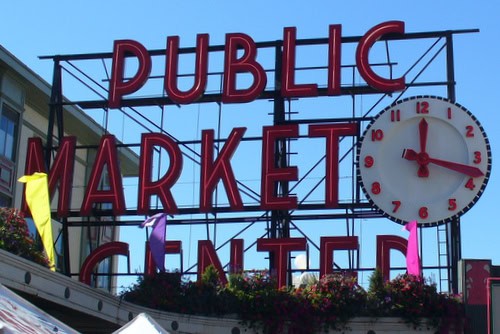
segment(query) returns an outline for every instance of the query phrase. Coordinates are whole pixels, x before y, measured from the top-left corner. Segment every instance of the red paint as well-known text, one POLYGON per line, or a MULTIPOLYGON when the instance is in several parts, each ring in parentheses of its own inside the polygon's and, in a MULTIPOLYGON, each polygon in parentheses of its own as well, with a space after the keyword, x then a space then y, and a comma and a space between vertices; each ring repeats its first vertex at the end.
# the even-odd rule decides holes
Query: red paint
MULTIPOLYGON (((257 240, 257 252, 268 252, 274 256, 273 269, 270 274, 275 277, 280 288, 287 284, 287 273, 291 251, 306 251, 306 238, 288 238, 272 239, 262 238, 257 240)), ((321 237, 320 244, 320 277, 333 272, 334 250, 359 250, 358 236, 349 237, 321 237)), ((90 276, 97 263, 110 255, 128 255, 128 244, 120 242, 110 242, 95 249, 87 258, 81 268, 80 281, 90 283, 90 276)), ((394 249, 406 254, 406 239, 392 235, 379 235, 377 239, 377 266, 381 271, 385 280, 389 280, 390 258, 390 251, 394 249)), ((227 283, 226 273, 214 247, 210 240, 198 240, 198 261, 197 265, 198 279, 208 266, 213 265, 219 273, 219 278, 223 284, 227 283)), ((232 239, 230 247, 229 264, 227 273, 240 273, 244 268, 244 248, 242 239, 232 239)), ((182 254, 182 246, 181 241, 173 240, 167 240, 165 244, 165 254, 182 254)), ((154 274, 156 269, 150 251, 148 243, 146 241, 145 266, 145 274, 154 274)), ((485 290, 484 275, 479 279, 475 280, 479 288, 485 290)), ((484 293, 480 292, 480 301, 484 302, 484 293)), ((474 297, 470 297, 472 302, 474 297)))
POLYGON ((87 216, 92 215, 93 205, 99 203, 111 203, 113 214, 116 216, 123 214, 126 208, 121 175, 118 165, 118 160, 115 137, 112 135, 103 135, 101 139, 93 166, 86 189, 80 212, 82 216, 87 216), (101 180, 104 174, 109 181, 109 189, 100 189, 101 180), (107 174, 103 173, 106 167, 107 174))
POLYGON ((322 276, 333 273, 334 256, 333 255, 335 250, 359 250, 358 236, 347 236, 345 237, 320 237, 320 277, 324 277, 322 276))
POLYGON ((200 192, 200 212, 210 212, 212 208, 212 195, 219 180, 222 180, 228 197, 231 208, 236 211, 243 209, 243 203, 239 193, 236 181, 230 162, 230 160, 238 146, 247 128, 234 128, 228 138, 221 150, 216 160, 213 159, 214 149, 214 130, 206 130, 202 131, 202 154, 201 169, 200 192))
POLYGON ((398 236, 390 235, 378 235, 377 238, 377 251, 376 266, 380 271, 385 282, 390 279, 390 253, 391 249, 398 250, 406 257, 407 249, 407 239, 398 236))
MULTIPOLYGON (((265 70, 257 58, 257 45, 251 37, 242 33, 228 33, 225 40, 222 103, 244 103, 253 101, 265 90, 268 78, 265 70), (249 75, 253 78, 248 88, 239 88, 237 76, 242 74, 249 75)), ((120 108, 124 97, 139 90, 147 82, 152 66, 151 57, 145 47, 135 40, 116 40, 114 46, 112 61, 112 74, 109 86, 109 108, 120 108), (136 57, 138 64, 137 70, 131 79, 124 79, 126 57, 136 57)), ((164 89, 172 101, 181 104, 193 103, 205 93, 209 56, 209 34, 199 34, 197 38, 194 82, 192 88, 186 91, 179 90, 177 85, 179 48, 179 36, 167 36, 166 60, 164 74, 164 89)), ((381 38, 389 34, 403 35, 405 31, 404 21, 388 21, 377 25, 370 29, 359 41, 356 52, 356 64, 360 74, 369 86, 379 91, 389 93, 403 90, 405 86, 405 78, 383 78, 372 69, 369 60, 369 53, 372 46, 381 38)), ((281 61, 281 69, 274 68, 275 73, 281 71, 280 86, 279 90, 282 97, 309 97, 318 96, 318 83, 297 84, 295 80, 296 64, 297 27, 284 27, 281 61)), ((328 50, 326 63, 328 67, 326 82, 327 96, 341 95, 341 81, 342 27, 338 24, 329 25, 328 36, 328 50)))
POLYGON ((161 202, 165 213, 173 214, 177 213, 178 209, 176 203, 170 190, 180 176, 182 169, 182 153, 176 142, 166 135, 159 133, 144 133, 141 138, 141 149, 139 175, 139 184, 138 205, 137 212, 147 214, 150 206, 150 199, 152 195, 157 195, 161 202), (165 149, 169 157, 170 164, 166 173, 156 181, 152 181, 153 161, 153 157, 155 148, 157 149, 161 148, 165 149))
POLYGON ((267 81, 266 73, 263 68, 256 60, 257 50, 255 43, 250 36, 240 33, 226 34, 225 60, 224 63, 224 74, 222 98, 222 102, 227 103, 243 103, 252 101, 258 97, 265 88, 267 81), (253 78, 253 82, 249 88, 245 89, 238 89, 236 76, 241 73, 249 73, 253 78), (238 51, 243 50, 243 56, 238 59, 238 51))
POLYGON ((389 34, 404 34, 405 26, 403 21, 389 21, 380 24, 372 28, 363 36, 358 45, 356 52, 356 62, 360 75, 364 78, 368 85, 382 92, 390 93, 391 92, 405 90, 405 78, 403 77, 395 79, 390 79, 384 78, 375 73, 371 67, 369 60, 369 52, 371 48, 375 43, 378 40, 383 36, 389 34))
POLYGON ((339 157, 339 141, 340 137, 349 136, 356 136, 358 129, 357 123, 347 123, 345 124, 340 123, 336 124, 309 125, 309 137, 326 137, 326 149, 325 153, 326 157, 325 188, 325 207, 332 208, 338 207, 338 173, 339 163, 338 165, 339 157))
POLYGON ((181 104, 189 104, 194 102, 204 94, 207 82, 208 62, 208 48, 209 34, 198 34, 197 39, 195 67, 194 82, 192 88, 184 92, 178 89, 177 78, 178 73, 179 49, 179 36, 171 36, 167 38, 167 47, 166 70, 169 75, 164 77, 164 84, 167 95, 175 102, 181 104))
POLYGON ((113 255, 123 255, 129 257, 129 246, 127 243, 114 241, 116 242, 109 242, 98 247, 87 256, 81 267, 79 277, 79 281, 89 285, 91 284, 91 275, 96 267, 98 263, 104 259, 113 255))
POLYGON ((110 108, 119 108, 121 105, 121 101, 123 96, 137 91, 144 85, 148 78, 151 71, 151 59, 147 50, 142 44, 132 40, 116 40, 114 46, 112 64, 112 75, 110 81, 108 103, 110 108), (139 61, 137 73, 130 79, 124 82, 125 59, 132 55, 139 61))
POLYGON ((214 247, 211 241, 207 240, 198 240, 198 280, 201 280, 201 276, 207 267, 211 265, 215 267, 218 272, 220 281, 223 285, 227 284, 227 279, 224 271, 220 261, 217 255, 214 247))
POLYGON ((296 39, 296 28, 294 27, 284 28, 283 56, 282 65, 282 78, 281 95, 284 97, 309 97, 318 95, 317 88, 317 84, 296 84, 295 81, 296 39))
MULTIPOLYGON (((154 261, 150 248, 149 241, 146 241, 145 260, 145 275, 152 275, 156 273, 156 269, 157 267, 154 261)), ((182 242, 178 240, 171 240, 169 241, 165 241, 165 254, 182 254, 182 242)))
POLYGON ((283 238, 279 239, 257 239, 257 251, 267 251, 274 254, 274 261, 273 266, 277 272, 273 274, 276 277, 278 288, 287 285, 287 279, 286 275, 288 267, 289 252, 294 251, 306 250, 306 238, 283 238))
POLYGON ((278 139, 294 138, 298 136, 298 124, 293 125, 271 126, 267 126, 263 128, 262 150, 261 207, 264 210, 293 209, 297 207, 297 197, 286 194, 279 196, 275 193, 274 188, 276 182, 283 181, 294 181, 298 180, 298 172, 297 167, 293 166, 285 167, 275 167, 275 146, 278 139))
MULTIPOLYGON (((54 195, 57 183, 59 184, 58 191, 58 209, 57 213, 58 217, 67 217, 69 213, 71 200, 71 193, 73 180, 75 157, 76 137, 71 136, 62 138, 56 156, 48 174, 48 178, 49 194, 54 195)), ((28 138, 27 152, 25 170, 25 175, 30 175, 36 172, 42 172, 46 173, 46 168, 43 156, 43 150, 41 138, 28 138)), ((22 210, 25 214, 29 214, 29 210, 26 204, 24 195, 22 201, 22 210)))

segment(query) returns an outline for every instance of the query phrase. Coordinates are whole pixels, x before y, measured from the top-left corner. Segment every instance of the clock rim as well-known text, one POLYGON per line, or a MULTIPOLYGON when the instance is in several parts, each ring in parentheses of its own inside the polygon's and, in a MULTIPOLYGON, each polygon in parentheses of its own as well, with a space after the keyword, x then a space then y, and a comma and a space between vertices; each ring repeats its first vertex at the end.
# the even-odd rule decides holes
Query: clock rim
POLYGON ((446 218, 435 221, 422 223, 417 220, 418 227, 432 227, 442 225, 461 217, 475 205, 484 192, 488 183, 490 177, 492 166, 492 158, 490 142, 486 133, 482 125, 472 112, 462 105, 447 98, 434 95, 416 95, 395 101, 377 113, 366 127, 359 139, 356 146, 356 164, 357 182, 361 187, 364 195, 371 205, 385 217, 396 223, 403 225, 410 222, 393 216, 380 208, 375 202, 370 195, 362 179, 360 164, 360 157, 362 144, 372 126, 377 122, 377 120, 389 110, 400 104, 410 101, 420 99, 434 99, 446 102, 459 108, 468 114, 478 127, 484 139, 486 148, 487 158, 486 170, 484 178, 479 189, 473 199, 459 211, 446 218))

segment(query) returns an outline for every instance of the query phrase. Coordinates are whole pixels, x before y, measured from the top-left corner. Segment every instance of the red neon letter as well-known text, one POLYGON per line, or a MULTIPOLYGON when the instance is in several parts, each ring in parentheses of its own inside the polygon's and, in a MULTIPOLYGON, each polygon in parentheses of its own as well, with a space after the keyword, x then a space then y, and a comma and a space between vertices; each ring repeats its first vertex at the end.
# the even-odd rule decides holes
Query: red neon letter
POLYGON ((243 206, 242 200, 238 190, 236 180, 230 162, 231 158, 238 146, 247 128, 234 128, 228 138, 224 146, 220 152, 215 162, 213 161, 214 141, 214 130, 206 130, 202 131, 202 151, 200 183, 200 212, 209 212, 212 208, 212 194, 217 183, 221 178, 225 187, 230 205, 233 210, 241 210, 243 206))
POLYGON ((164 83, 167 94, 175 103, 184 104, 194 103, 204 92, 206 88, 208 63, 208 46, 209 34, 200 34, 197 36, 196 57, 194 84, 190 90, 183 92, 178 89, 177 81, 179 54, 178 56, 179 40, 179 36, 171 36, 167 38, 167 50, 166 69, 167 69, 164 83))
POLYGON ((292 209, 297 207, 297 198, 294 196, 288 196, 288 194, 283 194, 284 196, 278 197, 274 190, 275 182, 282 181, 296 181, 298 178, 298 172, 297 167, 275 167, 275 145, 278 138, 298 137, 298 125, 294 125, 272 126, 263 127, 262 156, 262 168, 261 191, 261 208, 265 210, 284 209, 292 209))
POLYGON ((108 242, 98 247, 93 251, 89 254, 82 265, 79 276, 79 281, 89 285, 91 284, 91 275, 94 269, 99 262, 108 257, 114 255, 123 255, 129 257, 129 246, 127 243, 119 242, 108 242))
POLYGON ((198 240, 198 280, 201 281, 201 276, 205 270, 209 265, 213 265, 218 272, 220 281, 223 285, 227 285, 227 279, 226 277, 220 261, 216 253, 214 246, 210 240, 198 240))
POLYGON ((244 240, 242 239, 231 239, 230 248, 231 253, 230 256, 230 265, 229 272, 232 273, 239 273, 243 272, 244 266, 244 240))
POLYGON ((222 102, 227 103, 240 103, 249 102, 258 97, 265 87, 267 82, 266 74, 262 66, 256 60, 257 50, 254 42, 248 35, 242 34, 226 34, 225 57, 222 102), (253 83, 248 89, 237 89, 236 84, 236 78, 238 73, 250 73, 253 77, 253 83), (244 53, 241 58, 237 59, 238 50, 242 48, 244 53))
POLYGON ((157 195, 161 202, 165 213, 173 214, 178 212, 177 206, 170 190, 180 176, 182 169, 182 153, 178 146, 172 139, 161 133, 143 133, 141 137, 141 153, 140 157, 138 207, 138 213, 148 214, 150 206, 150 199, 152 195, 157 195), (168 170, 158 181, 152 181, 152 163, 155 146, 165 149, 169 156, 170 165, 168 170))
POLYGON ((147 51, 142 44, 132 40, 118 40, 114 42, 114 46, 112 64, 112 74, 109 89, 109 108, 118 108, 121 104, 121 100, 124 95, 132 93, 141 88, 148 79, 151 69, 151 59, 147 51), (130 55, 135 56, 138 60, 138 69, 134 77, 127 81, 124 81, 125 58, 130 55))
POLYGON ((325 185, 325 206, 329 208, 338 207, 338 178, 339 156, 339 138, 342 136, 355 136, 357 133, 357 123, 345 123, 343 124, 340 123, 336 124, 309 125, 309 136, 314 137, 326 137, 326 162, 325 185))
MULTIPOLYGON (((62 138, 53 164, 50 169, 48 187, 49 185, 49 193, 53 196, 57 182, 59 182, 58 209, 58 217, 65 217, 68 215, 71 201, 71 192, 75 159, 76 137, 71 136, 62 138)), ((25 175, 30 175, 36 172, 47 172, 43 158, 43 153, 42 142, 40 138, 28 138, 28 144, 25 171, 25 175)), ((23 197, 22 210, 27 214, 30 212, 26 204, 24 196, 23 197)))
POLYGON ((390 92, 402 90, 405 88, 405 76, 397 79, 390 79, 382 78, 373 71, 369 63, 369 52, 374 43, 384 35, 392 33, 404 34, 405 27, 403 21, 389 21, 379 24, 371 29, 361 38, 356 51, 356 61, 360 75, 364 78, 368 85, 372 86, 374 88, 383 92, 390 92))
POLYGON ((276 272, 277 282, 279 287, 286 285, 287 281, 286 277, 286 273, 288 266, 288 256, 291 251, 298 251, 306 249, 306 238, 291 238, 269 239, 265 239, 261 238, 257 240, 257 251, 269 251, 270 253, 274 253, 274 259, 273 268, 276 272))
POLYGON ((328 78, 327 91, 328 95, 341 95, 341 25, 330 25, 329 30, 329 36, 328 67, 328 78))
POLYGON ((333 250, 358 250, 358 236, 353 236, 351 237, 320 237, 320 278, 324 276, 333 272, 333 267, 334 261, 333 250))
POLYGON ((103 135, 101 139, 98 150, 96 159, 95 159, 87 187, 85 193, 80 212, 82 216, 89 216, 92 212, 92 204, 99 202, 103 202, 112 203, 113 209, 113 213, 116 217, 125 211, 125 201, 120 171, 118 165, 118 159, 116 147, 116 141, 114 135, 103 135), (103 175, 103 169, 107 165, 107 175, 104 173, 109 181, 109 189, 99 189, 103 175))
POLYGON ((407 247, 407 240, 401 237, 392 235, 377 235, 377 245, 376 266, 381 272, 384 281, 390 280, 390 250, 393 249, 401 251, 406 257, 407 247))
POLYGON ((295 70, 296 48, 296 27, 289 27, 284 29, 283 55, 282 58, 282 80, 281 93, 283 97, 309 97, 318 95, 317 88, 317 84, 295 84, 295 70))
MULTIPOLYGON (((149 241, 146 242, 145 263, 145 275, 152 275, 156 273, 156 269, 157 267, 154 261, 150 248, 149 241)), ((180 254, 182 249, 182 242, 177 240, 173 241, 165 241, 165 254, 180 254)))

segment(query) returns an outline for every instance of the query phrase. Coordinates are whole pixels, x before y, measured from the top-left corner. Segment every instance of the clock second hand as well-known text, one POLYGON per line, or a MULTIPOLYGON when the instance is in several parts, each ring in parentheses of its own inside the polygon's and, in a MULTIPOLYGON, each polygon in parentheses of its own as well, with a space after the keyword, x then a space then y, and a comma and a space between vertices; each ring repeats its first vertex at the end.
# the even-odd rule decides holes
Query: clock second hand
POLYGON ((432 158, 425 154, 420 155, 415 151, 411 149, 404 149, 402 157, 408 160, 413 161, 417 161, 421 165, 425 165, 428 163, 432 163, 439 166, 473 177, 477 177, 485 175, 479 168, 454 162, 437 159, 432 158))

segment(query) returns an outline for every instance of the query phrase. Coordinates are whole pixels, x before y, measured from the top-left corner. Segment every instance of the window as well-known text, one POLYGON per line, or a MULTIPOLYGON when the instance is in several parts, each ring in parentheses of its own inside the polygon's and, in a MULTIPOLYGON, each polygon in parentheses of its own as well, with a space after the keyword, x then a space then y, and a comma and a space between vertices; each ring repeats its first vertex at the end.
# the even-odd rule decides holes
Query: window
POLYGON ((15 163, 17 143, 19 116, 17 112, 4 103, 2 108, 0 111, 0 193, 2 196, 0 200, 1 205, 11 205, 15 168, 15 163))
POLYGON ((14 161, 16 154, 17 135, 18 129, 18 123, 19 117, 18 113, 4 103, 1 114, 0 121, 0 155, 6 158, 11 161, 14 161))

